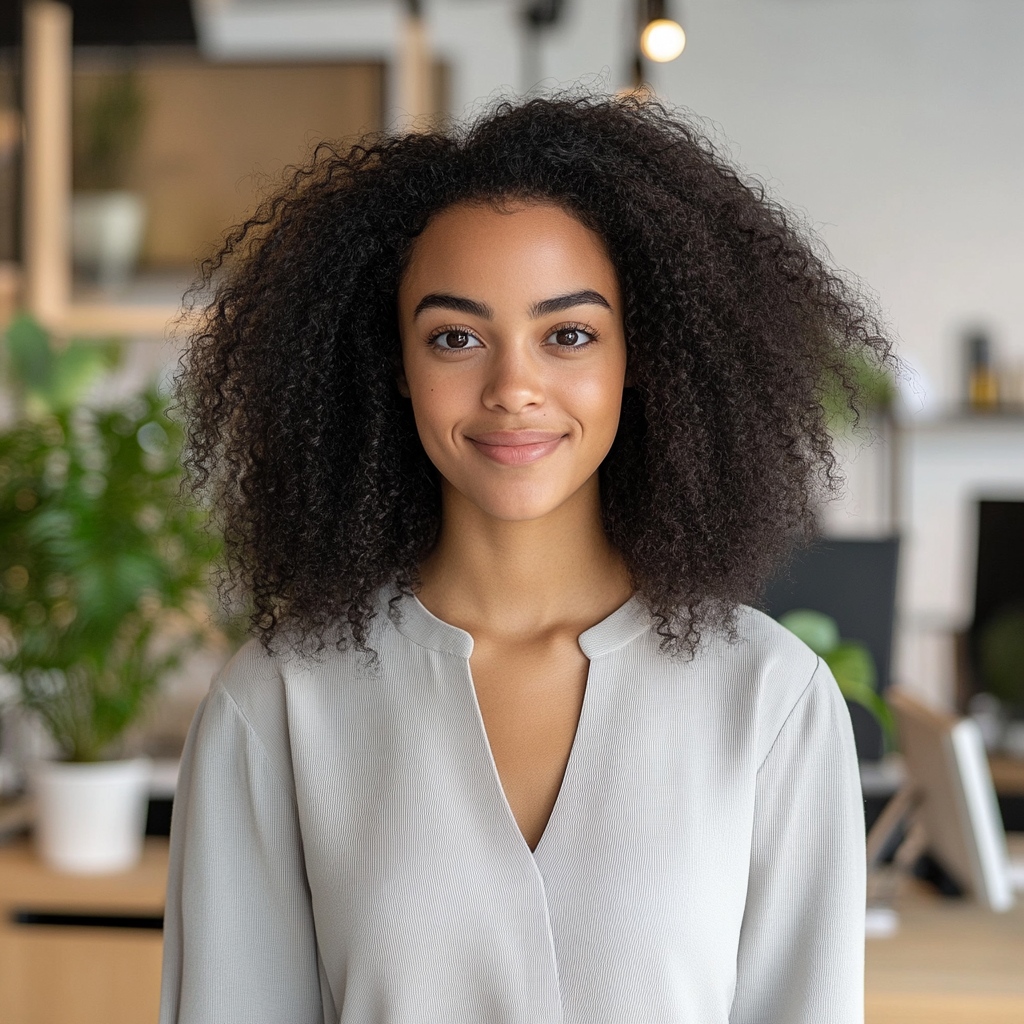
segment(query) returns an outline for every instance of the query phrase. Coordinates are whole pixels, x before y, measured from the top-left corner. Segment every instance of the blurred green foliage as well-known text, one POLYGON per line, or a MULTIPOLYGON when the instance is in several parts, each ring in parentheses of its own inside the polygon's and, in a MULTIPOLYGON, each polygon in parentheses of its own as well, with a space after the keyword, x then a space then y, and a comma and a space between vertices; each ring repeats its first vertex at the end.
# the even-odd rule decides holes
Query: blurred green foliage
POLYGON ((899 395, 896 381, 890 369, 859 351, 846 356, 846 372, 850 387, 846 386, 838 374, 830 373, 822 384, 821 401, 827 415, 830 429, 835 434, 847 432, 856 425, 856 415, 865 416, 890 411, 899 395))
POLYGON ((219 543, 203 529, 203 513, 179 501, 181 431, 166 415, 166 400, 154 386, 116 408, 96 409, 82 403, 87 391, 116 358, 117 345, 73 342, 59 352, 39 325, 20 315, 6 332, 9 377, 24 412, 13 426, 0 432, 0 665, 19 680, 22 704, 38 713, 69 761, 93 761, 107 754, 138 715, 163 674, 173 668, 211 629, 207 596, 208 566, 219 554, 219 543))
POLYGON ((895 737, 895 727, 891 711, 880 695, 876 692, 877 672, 871 653, 863 643, 850 640, 841 640, 837 622, 829 616, 813 610, 797 609, 780 616, 779 622, 806 643, 830 668, 844 697, 864 707, 874 715, 883 727, 887 746, 891 747, 895 737))
POLYGON ((985 688, 1015 710, 1024 710, 1024 604, 1016 603, 1000 609, 984 626, 979 637, 979 650, 982 681, 985 688))
POLYGON ((77 189, 114 189, 124 187, 129 163, 142 137, 146 112, 145 97, 135 75, 130 69, 104 78, 95 94, 85 103, 77 104, 74 114, 74 182, 77 189))

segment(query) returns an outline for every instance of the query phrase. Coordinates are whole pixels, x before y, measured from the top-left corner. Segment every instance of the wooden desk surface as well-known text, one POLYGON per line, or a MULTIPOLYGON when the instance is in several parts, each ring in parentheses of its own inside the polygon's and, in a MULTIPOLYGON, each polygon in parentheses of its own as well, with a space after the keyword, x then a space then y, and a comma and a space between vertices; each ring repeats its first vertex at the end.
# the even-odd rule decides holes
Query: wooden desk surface
MULTIPOLYGON (((942 898, 920 883, 908 881, 902 885, 895 906, 900 916, 899 932, 891 938, 866 941, 866 1024, 1024 1024, 1024 896, 1019 896, 1016 906, 1002 915, 987 911, 972 901, 942 898)), ((1024 854, 1024 836, 1012 836, 1011 851, 1016 857, 1024 854)))
POLYGON ((130 871, 109 875, 83 876, 62 874, 51 871, 41 861, 29 841, 21 840, 0 848, 0 908, 30 908, 34 910, 54 910, 83 911, 91 909, 108 912, 119 911, 157 915, 163 912, 166 888, 168 856, 168 841, 164 838, 148 838, 141 863, 130 871))
POLYGON ((1024 759, 999 756, 989 756, 989 763, 995 787, 1000 795, 1016 796, 1024 795, 1024 759))

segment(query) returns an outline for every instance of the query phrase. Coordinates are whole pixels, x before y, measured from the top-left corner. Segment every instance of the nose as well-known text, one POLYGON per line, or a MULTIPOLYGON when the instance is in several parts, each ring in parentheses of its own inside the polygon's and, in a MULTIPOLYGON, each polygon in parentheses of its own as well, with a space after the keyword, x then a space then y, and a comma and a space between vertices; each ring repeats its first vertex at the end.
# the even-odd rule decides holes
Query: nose
POLYGON ((539 407, 544 403, 544 389, 540 369, 527 346, 503 346, 490 363, 482 397, 483 403, 488 410, 517 414, 528 409, 539 407))

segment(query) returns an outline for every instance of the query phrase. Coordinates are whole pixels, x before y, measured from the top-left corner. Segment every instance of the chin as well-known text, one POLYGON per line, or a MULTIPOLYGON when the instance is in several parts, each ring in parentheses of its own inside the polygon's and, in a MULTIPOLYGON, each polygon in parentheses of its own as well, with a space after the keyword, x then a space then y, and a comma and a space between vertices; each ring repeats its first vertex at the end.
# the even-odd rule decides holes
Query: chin
POLYGON ((522 522, 538 520, 554 511, 564 503, 570 495, 563 493, 538 493, 536 488, 514 488, 504 493, 465 493, 466 497, 484 513, 494 519, 507 522, 522 522))

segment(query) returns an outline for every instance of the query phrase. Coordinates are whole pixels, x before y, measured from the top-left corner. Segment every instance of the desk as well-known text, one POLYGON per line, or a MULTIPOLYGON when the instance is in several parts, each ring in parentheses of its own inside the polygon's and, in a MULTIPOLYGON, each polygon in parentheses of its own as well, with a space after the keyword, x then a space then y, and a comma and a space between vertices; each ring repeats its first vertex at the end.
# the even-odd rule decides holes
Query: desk
MULTIPOLYGON (((992 913, 969 901, 944 899, 914 880, 903 882, 895 905, 900 915, 900 930, 893 938, 868 940, 866 948, 866 1024, 1022 1024, 1024 1020, 1024 899, 1004 915, 992 913)), ((1018 857, 1024 854, 1024 836, 1011 836, 1011 852, 1018 857)))
POLYGON ((989 756, 989 764, 997 794, 1011 796, 1024 796, 1024 759, 998 756, 989 756))
POLYGON ((157 1024, 163 934, 154 928, 104 927, 15 923, 15 913, 119 916, 133 918, 162 917, 165 897, 168 847, 166 839, 149 839, 140 865, 127 873, 98 877, 78 877, 53 873, 43 866, 25 840, 0 848, 0 1020, 5 1024, 157 1024))

